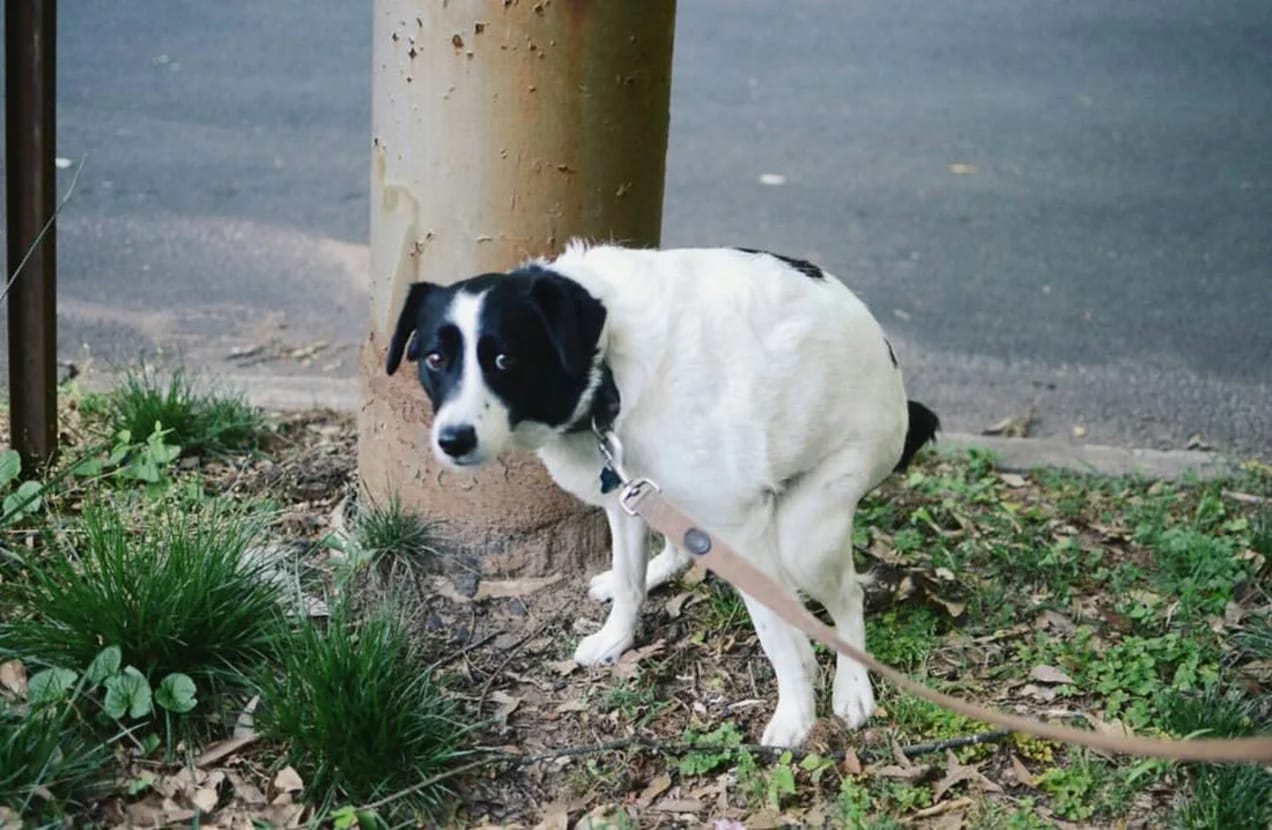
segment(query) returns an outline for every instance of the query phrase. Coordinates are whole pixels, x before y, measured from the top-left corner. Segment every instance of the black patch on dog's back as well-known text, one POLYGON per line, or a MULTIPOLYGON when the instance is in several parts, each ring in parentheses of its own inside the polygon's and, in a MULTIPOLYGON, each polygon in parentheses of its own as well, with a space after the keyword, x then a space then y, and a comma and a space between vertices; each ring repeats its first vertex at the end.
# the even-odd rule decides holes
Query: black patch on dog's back
POLYGON ((735 249, 747 253, 771 256, 778 259, 812 279, 824 279, 825 275, 820 267, 808 261, 785 256, 768 251, 758 249, 739 248, 735 249))
POLYGON ((920 403, 912 400, 907 402, 909 421, 903 449, 901 457, 893 471, 901 471, 905 469, 921 447, 929 442, 934 441, 936 433, 940 428, 940 422, 938 417, 931 409, 920 403))

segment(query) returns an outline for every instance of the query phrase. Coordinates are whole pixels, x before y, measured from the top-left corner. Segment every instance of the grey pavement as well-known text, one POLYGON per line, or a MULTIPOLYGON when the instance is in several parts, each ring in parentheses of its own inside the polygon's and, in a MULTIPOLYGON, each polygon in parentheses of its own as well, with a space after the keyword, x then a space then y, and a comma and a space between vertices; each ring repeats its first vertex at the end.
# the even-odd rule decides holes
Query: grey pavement
MULTIPOLYGON (((896 1, 680 0, 664 233, 665 245, 746 245, 811 258, 847 282, 874 308, 898 348, 912 396, 933 405, 951 431, 967 433, 1032 410, 1038 436, 1116 446, 1181 449, 1193 439, 1237 455, 1272 456, 1272 6, 1262 0, 1073 0, 896 1)), ((309 0, 204 2, 118 0, 61 5, 59 156, 89 159, 60 227, 60 355, 99 374, 137 359, 179 356, 211 373, 243 379, 252 386, 351 395, 356 348, 367 328, 365 281, 368 210, 370 13, 367 3, 309 0)))

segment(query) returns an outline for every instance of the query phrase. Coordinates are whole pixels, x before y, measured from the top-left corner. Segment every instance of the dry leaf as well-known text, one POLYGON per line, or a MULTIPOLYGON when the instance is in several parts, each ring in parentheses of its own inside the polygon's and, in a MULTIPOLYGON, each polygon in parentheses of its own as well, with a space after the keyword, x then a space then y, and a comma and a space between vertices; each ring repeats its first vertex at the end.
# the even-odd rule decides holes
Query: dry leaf
POLYGON ((563 575, 559 573, 553 576, 494 581, 488 581, 484 580, 479 583, 474 599, 481 600, 499 598, 509 598, 526 596, 556 584, 563 579, 563 575))
POLYGON ((1225 623, 1229 626, 1238 626, 1247 614, 1247 610, 1241 605, 1234 601, 1229 601, 1225 606, 1223 617, 1225 623))
POLYGON ((25 700, 27 696, 27 673, 23 663, 19 659, 0 663, 0 685, 7 689, 20 699, 25 700))
MULTIPOLYGON (((950 801, 939 803, 916 811, 908 816, 906 820, 918 820, 932 817, 971 806, 973 802, 971 798, 961 797, 950 801)), ((956 825, 951 826, 961 826, 961 821, 956 825)))
POLYGON ((846 748, 844 751, 844 757, 841 763, 845 773, 852 775, 860 775, 862 772, 862 766, 858 756, 852 748, 846 748))
POLYGON ((1053 684, 1067 684, 1072 685, 1076 682, 1062 671, 1055 667, 1044 665, 1039 665, 1031 669, 1029 676, 1032 679, 1042 683, 1053 684))
POLYGON ((580 668, 579 664, 571 659, 566 659, 547 663, 548 667, 561 676, 565 676, 572 673, 580 668))
POLYGON ((437 575, 429 578, 427 582, 429 591, 451 602, 462 605, 471 603, 472 599, 459 592, 452 581, 444 576, 437 575))
POLYGON ((660 639, 652 644, 625 652, 613 666, 613 673, 618 677, 625 679, 633 679, 638 673, 638 664, 642 659, 659 653, 665 649, 665 640, 660 639))
POLYGON ((1027 437, 1032 426, 1037 419, 1032 409, 1027 414, 1009 416, 982 430, 982 434, 991 435, 1000 434, 1006 437, 1027 437))
POLYGON ((999 479, 1007 486, 1014 489, 1024 487, 1027 483, 1024 477, 1015 473, 1006 472, 998 474, 999 479))
POLYGON ((665 606, 670 619, 676 619, 680 617, 683 609, 690 599, 696 596, 693 592, 682 592, 668 601, 665 606))
POLYGON ((680 583, 688 587, 693 587, 701 583, 707 577, 707 572, 704 566, 696 561, 688 570, 681 575, 680 583))
MULTIPOLYGON (((1087 712, 1080 713, 1095 731, 1100 734, 1121 737, 1131 736, 1135 734, 1131 728, 1119 720, 1114 719, 1105 721, 1097 715, 1087 712)), ((1090 751, 1103 757, 1113 757, 1115 753, 1093 748, 1090 751)))
POLYGON ((206 767, 218 762, 259 739, 255 733, 249 736, 236 737, 216 742, 206 747, 203 752, 195 761, 195 765, 199 767, 206 767))
POLYGON ((699 800, 679 798, 681 799, 665 799, 653 805, 651 809, 661 812, 682 813, 695 813, 700 811, 706 807, 705 803, 699 800))
POLYGON ((1251 661, 1242 665, 1238 670, 1240 674, 1262 685, 1272 685, 1272 659, 1264 659, 1251 661))
POLYGON ((22 823, 18 814, 4 805, 0 805, 0 830, 18 830, 22 827, 22 823))
POLYGON ((919 780, 927 776, 930 768, 926 766, 919 766, 903 767, 893 764, 886 765, 873 765, 865 768, 864 773, 868 776, 913 781, 919 780))
POLYGON ((946 754, 947 766, 946 774, 932 786, 932 798, 934 802, 939 802, 946 792, 956 784, 965 782, 973 784, 983 791, 990 792, 1002 792, 1002 788, 997 784, 986 777, 979 771, 979 764, 962 764, 952 751, 947 750, 946 754))
POLYGON ((635 801, 636 804, 641 807, 648 807, 653 800, 670 788, 672 782, 670 775, 665 773, 658 776, 649 783, 635 801))
POLYGON ((553 713, 557 715, 576 712, 586 711, 589 707, 583 702, 576 700, 572 700, 561 703, 553 709, 553 713))
POLYGON ((258 806, 267 803, 267 799, 263 792, 256 786, 247 782, 237 773, 229 770, 227 777, 237 798, 249 806, 258 806))
POLYGON ((244 739, 255 736, 254 725, 254 713, 261 697, 257 695, 250 699, 237 719, 232 734, 232 738, 244 739))
POLYGON ((779 812, 769 808, 759 810, 747 817, 745 825, 749 830, 774 830, 781 827, 788 826, 779 812))
POLYGON ((1018 784, 1025 787, 1032 788, 1036 788, 1037 784, 1036 780, 1024 765, 1017 755, 1014 752, 1011 756, 1011 767, 1015 778, 1018 784))
POLYGON ((515 697, 501 691, 496 691, 490 694, 490 699, 498 705, 493 714, 493 716, 498 723, 502 724, 506 723, 508 718, 520 705, 524 700, 519 697, 515 697))
POLYGON ((569 812, 571 804, 553 803, 544 808, 543 817, 533 830, 569 830, 569 812))
POLYGON ((209 787, 203 787, 196 790, 191 797, 191 803, 203 813, 210 813, 214 811, 219 801, 219 797, 216 789, 209 787))
POLYGON ((302 779, 292 766, 287 766, 278 772, 273 781, 273 785, 276 790, 282 793, 288 793, 302 790, 304 786, 302 779))

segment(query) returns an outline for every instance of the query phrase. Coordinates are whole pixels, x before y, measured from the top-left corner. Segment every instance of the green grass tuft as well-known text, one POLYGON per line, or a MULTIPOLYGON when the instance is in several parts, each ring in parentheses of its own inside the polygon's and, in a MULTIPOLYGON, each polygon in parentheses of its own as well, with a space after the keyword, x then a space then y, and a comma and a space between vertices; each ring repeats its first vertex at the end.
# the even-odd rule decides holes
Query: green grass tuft
POLYGON ((153 371, 146 369, 130 370, 115 389, 95 399, 85 409, 102 418, 113 434, 126 429, 134 440, 142 441, 153 432, 157 423, 170 432, 166 442, 181 447, 184 454, 220 454, 257 449, 267 431, 264 415, 241 396, 200 391, 185 369, 178 368, 171 373, 166 382, 153 371))
MULTIPOLYGON (((1177 802, 1174 820, 1175 826, 1188 830, 1207 830, 1211 828, 1264 830, 1272 825, 1272 771, 1253 764, 1231 765, 1196 764, 1181 767, 1181 778, 1190 783, 1186 796, 1177 802)), ((1203 694, 1175 696, 1164 704, 1167 726, 1177 735, 1203 734, 1207 737, 1225 738, 1262 733, 1268 729, 1266 706, 1260 706, 1258 701, 1227 695, 1211 690, 1203 694)))
POLYGON ((104 745, 91 742, 76 725, 72 702, 61 703, 22 712, 0 701, 0 804, 28 821, 50 823, 69 810, 82 811, 102 787, 103 769, 111 758, 104 745))
POLYGON ((106 645, 120 646, 124 663, 140 669, 154 684, 170 672, 185 672, 197 681, 232 682, 264 652, 277 631, 282 588, 270 572, 271 562, 243 556, 257 531, 251 520, 214 503, 193 514, 166 507, 139 529, 131 529, 112 502, 86 505, 82 520, 49 550, 24 557, 22 575, 3 596, 11 612, 9 621, 0 625, 0 653, 8 651, 37 664, 83 670, 106 645))
MULTIPOLYGON (((281 643, 276 655, 277 670, 261 674, 262 703, 255 722, 262 735, 283 745, 288 759, 306 781, 306 798, 326 809, 338 803, 364 804, 406 789, 448 768, 460 755, 465 728, 456 720, 457 706, 431 678, 425 658, 412 643, 397 613, 384 605, 360 620, 354 618, 347 602, 339 602, 325 624, 306 617, 291 638, 281 643)), ((393 803, 397 813, 408 812, 418 819, 439 812, 453 793, 443 781, 436 786, 419 789, 393 803)))
POLYGON ((373 560, 388 558, 408 562, 423 556, 438 556, 438 523, 423 518, 404 509, 398 496, 394 493, 390 495, 387 504, 376 504, 366 495, 360 500, 357 515, 352 528, 354 540, 360 551, 373 560))

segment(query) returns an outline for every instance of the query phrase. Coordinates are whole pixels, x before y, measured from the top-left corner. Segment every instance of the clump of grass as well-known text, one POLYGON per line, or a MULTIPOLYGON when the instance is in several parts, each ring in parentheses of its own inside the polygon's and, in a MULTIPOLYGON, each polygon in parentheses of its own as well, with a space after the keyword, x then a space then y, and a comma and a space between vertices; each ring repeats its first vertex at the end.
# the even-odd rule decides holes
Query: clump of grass
MULTIPOLYGON (((1207 830, 1211 828, 1264 830, 1272 825, 1272 771, 1254 764, 1229 765, 1197 764, 1184 767, 1180 775, 1191 784, 1187 796, 1176 803, 1174 826, 1188 830, 1207 830)), ((1165 705, 1167 725, 1179 736, 1204 732, 1207 737, 1234 737, 1266 731, 1268 723, 1259 724, 1261 707, 1255 701, 1211 690, 1203 694, 1176 697, 1165 705)))
POLYGON ((165 381, 151 369, 131 369, 116 388, 96 400, 87 409, 103 419, 113 434, 126 429, 135 440, 143 440, 153 432, 157 423, 169 431, 167 442, 181 447, 184 454, 221 454, 256 449, 267 431, 263 413, 248 403, 241 395, 201 391, 186 371, 178 367, 165 381))
POLYGON ((264 652, 277 631, 282 586, 271 572, 272 563, 243 555, 256 534, 255 524, 245 515, 214 503, 192 513, 165 507, 136 530, 129 527, 120 511, 110 501, 86 505, 84 515, 49 551, 32 553, 23 559, 22 573, 4 597, 12 612, 10 621, 0 624, 0 649, 14 652, 29 662, 78 670, 89 664, 105 645, 119 645, 125 665, 135 666, 153 682, 174 671, 194 678, 232 682, 264 652))
POLYGON ((53 822, 57 816, 73 810, 77 812, 92 800, 103 777, 102 769, 111 760, 104 745, 90 741, 75 725, 71 703, 60 703, 23 712, 0 701, 0 804, 27 820, 38 823, 53 822))
POLYGON ((438 523, 405 510, 397 493, 392 493, 385 504, 376 503, 366 494, 359 502, 357 513, 351 529, 353 540, 362 554, 375 561, 387 557, 397 561, 411 561, 423 556, 438 556, 438 523))
MULTIPOLYGON (((276 653, 276 669, 261 674, 262 703, 256 714, 256 726, 263 736, 284 745, 287 758, 306 782, 306 798, 325 809, 339 803, 366 804, 417 785, 444 770, 463 754, 461 745, 465 729, 456 719, 457 706, 433 680, 422 652, 412 643, 396 611, 384 604, 358 620, 347 602, 338 602, 326 624, 305 617, 291 638, 281 641, 276 653)), ((394 802, 395 812, 412 814, 415 819, 438 814, 453 793, 443 781, 433 786, 416 789, 394 802)))

